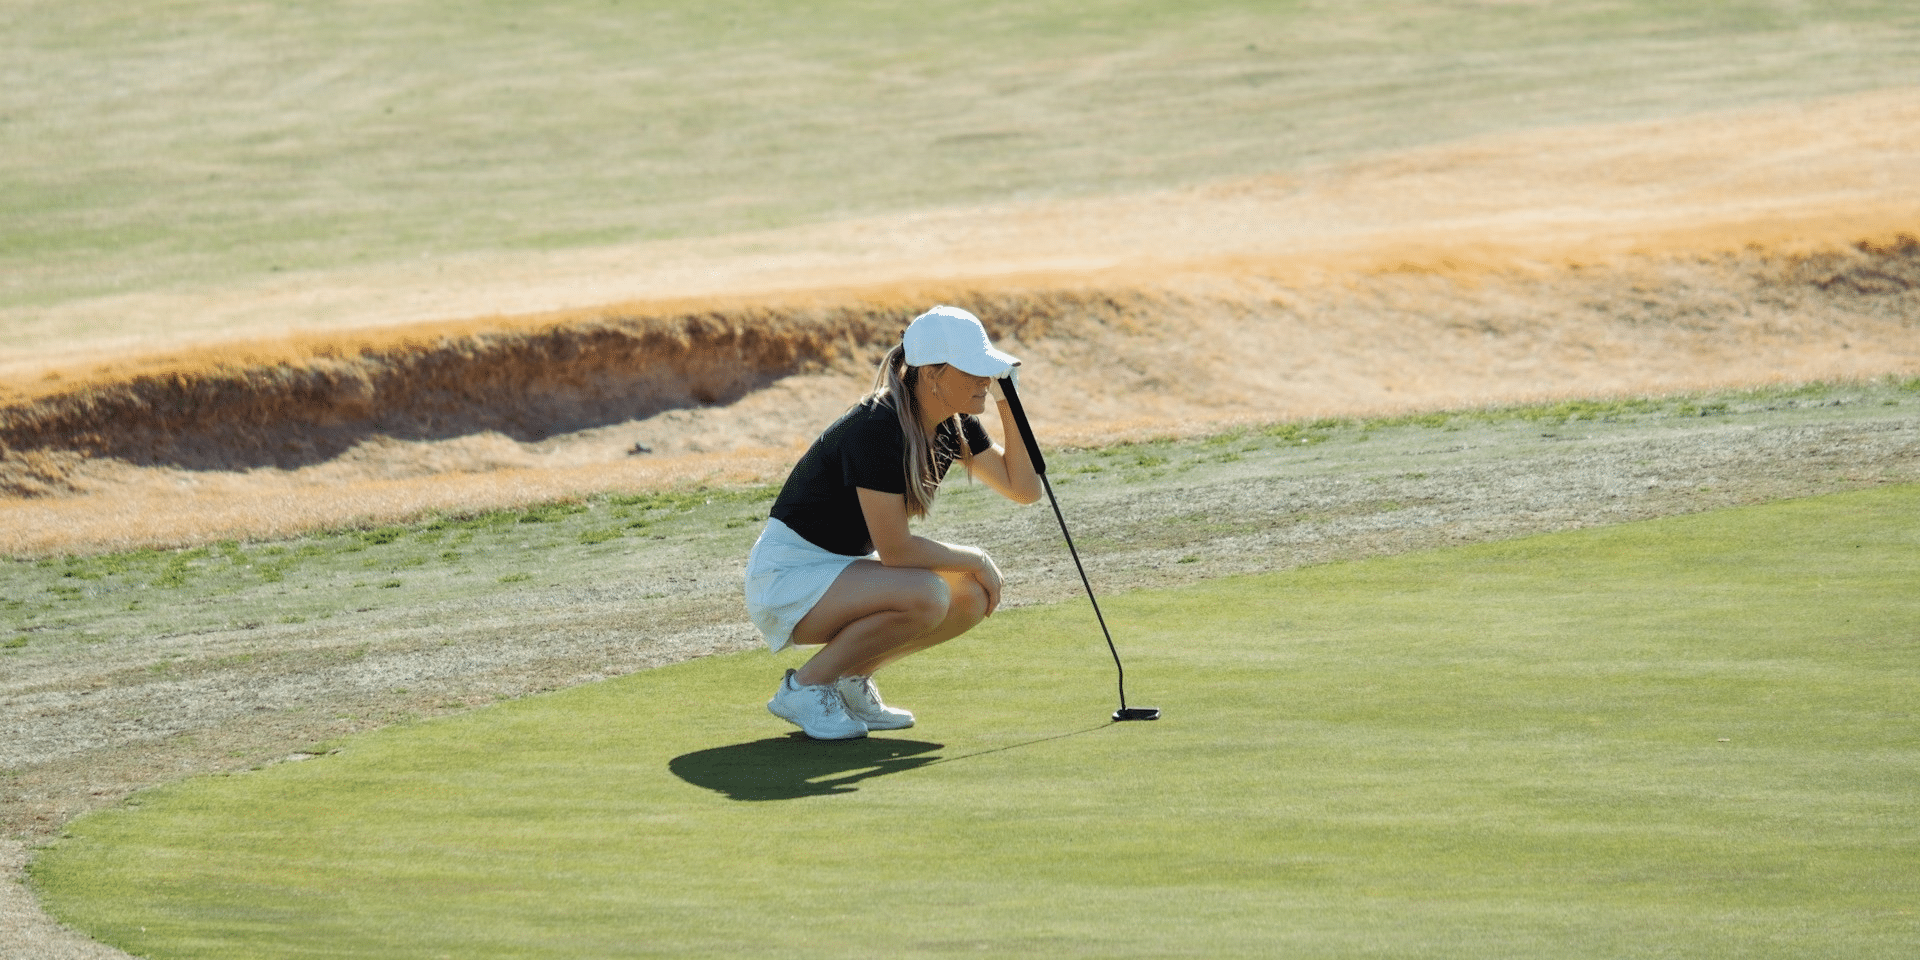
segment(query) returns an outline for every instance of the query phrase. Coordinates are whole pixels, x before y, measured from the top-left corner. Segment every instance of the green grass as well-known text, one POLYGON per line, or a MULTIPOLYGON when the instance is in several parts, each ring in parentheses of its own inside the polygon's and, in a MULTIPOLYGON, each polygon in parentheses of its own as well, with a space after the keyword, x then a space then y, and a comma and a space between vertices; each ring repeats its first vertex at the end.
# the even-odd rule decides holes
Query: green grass
POLYGON ((1110 725, 1112 669, 1084 603, 1008 611, 956 645, 915 658, 886 680, 890 698, 920 711, 922 727, 855 744, 796 741, 760 708, 781 663, 761 654, 718 657, 318 746, 316 759, 162 787, 77 822, 34 862, 32 879, 54 914, 108 943, 151 958, 725 956, 1906 957, 1920 937, 1920 593, 1920 487, 1907 486, 1102 599, 1127 659, 1132 700, 1164 708, 1160 723, 1110 725))
POLYGON ((737 231, 942 205, 1112 193, 1262 173, 1494 131, 1657 117, 1911 83, 1920 65, 1920 12, 1903 0, 1494 3, 1393 0, 1305 3, 1054 0, 981 4, 830 0, 800 4, 623 0, 336 2, 172 0, 160 7, 77 0, 4 5, 0 25, 0 308, 43 306, 83 297, 264 279, 279 271, 391 263, 471 251, 544 250, 737 231))

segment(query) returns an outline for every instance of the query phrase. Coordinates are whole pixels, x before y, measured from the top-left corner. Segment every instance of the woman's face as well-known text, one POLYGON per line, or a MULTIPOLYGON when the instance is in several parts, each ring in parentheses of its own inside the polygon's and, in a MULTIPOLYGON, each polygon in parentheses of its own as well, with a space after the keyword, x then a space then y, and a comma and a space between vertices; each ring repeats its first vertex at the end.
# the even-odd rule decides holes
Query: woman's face
POLYGON ((944 364, 927 369, 926 373, 933 381, 935 396, 941 399, 957 413, 980 415, 987 409, 990 378, 967 373, 954 366, 944 364))

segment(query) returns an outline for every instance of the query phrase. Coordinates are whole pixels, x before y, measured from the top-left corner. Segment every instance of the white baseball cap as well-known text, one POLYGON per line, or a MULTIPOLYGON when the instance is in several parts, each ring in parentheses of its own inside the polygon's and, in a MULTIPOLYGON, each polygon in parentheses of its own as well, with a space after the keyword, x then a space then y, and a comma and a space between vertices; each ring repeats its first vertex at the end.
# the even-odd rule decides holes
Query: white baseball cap
POLYGON ((986 332, 977 317, 964 309, 941 305, 923 313, 910 324, 903 337, 906 363, 911 366, 950 364, 972 375, 996 378, 1007 376, 1020 362, 1017 358, 993 348, 986 332))

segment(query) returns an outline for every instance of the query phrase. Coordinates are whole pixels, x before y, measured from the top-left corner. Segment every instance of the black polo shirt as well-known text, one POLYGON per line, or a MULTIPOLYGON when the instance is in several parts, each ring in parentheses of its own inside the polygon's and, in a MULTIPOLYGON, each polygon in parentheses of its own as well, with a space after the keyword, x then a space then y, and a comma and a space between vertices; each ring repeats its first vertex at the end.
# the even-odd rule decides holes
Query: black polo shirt
MULTIPOLYGON (((869 398, 847 412, 820 435, 792 471, 769 513, 815 545, 841 555, 864 556, 874 549, 857 494, 858 487, 896 495, 906 493, 905 438, 891 401, 869 398)), ((960 455, 962 436, 974 455, 990 450, 992 442, 977 417, 962 413, 958 430, 951 419, 940 423, 934 438, 934 475, 937 483, 960 455)))

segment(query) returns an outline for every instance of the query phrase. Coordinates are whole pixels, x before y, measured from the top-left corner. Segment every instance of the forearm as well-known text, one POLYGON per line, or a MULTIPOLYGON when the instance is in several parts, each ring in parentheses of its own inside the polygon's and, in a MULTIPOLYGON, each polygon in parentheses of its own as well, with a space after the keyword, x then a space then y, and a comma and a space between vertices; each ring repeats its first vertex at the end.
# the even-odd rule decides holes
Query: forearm
POLYGON ((1022 504, 1036 502, 1043 494, 1042 484, 1029 452, 1028 446, 1010 404, 1003 396, 997 402, 1004 441, 1003 461, 1009 497, 1022 504))
POLYGON ((983 564, 984 552, 974 548, 949 544, 916 535, 909 537, 896 547, 879 550, 881 562, 888 567, 906 567, 935 570, 974 572, 979 570, 983 564))
POLYGON ((1010 404, 1003 396, 997 402, 1005 448, 1004 458, 1007 464, 1009 478, 1018 484, 1024 479, 1030 480, 1038 478, 1028 448, 1010 404))

